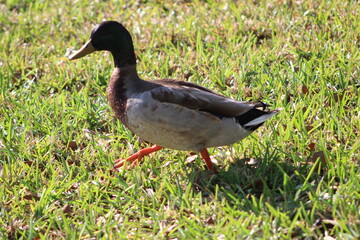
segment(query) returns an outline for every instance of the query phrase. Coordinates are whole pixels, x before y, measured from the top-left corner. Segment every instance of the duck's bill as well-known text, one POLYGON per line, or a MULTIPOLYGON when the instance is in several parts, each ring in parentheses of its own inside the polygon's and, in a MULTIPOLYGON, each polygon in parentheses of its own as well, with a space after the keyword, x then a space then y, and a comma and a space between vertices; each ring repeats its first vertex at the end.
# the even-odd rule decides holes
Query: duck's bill
POLYGON ((83 47, 70 56, 69 59, 72 60, 78 59, 87 55, 95 51, 96 51, 96 50, 91 43, 91 38, 89 41, 85 43, 83 47))

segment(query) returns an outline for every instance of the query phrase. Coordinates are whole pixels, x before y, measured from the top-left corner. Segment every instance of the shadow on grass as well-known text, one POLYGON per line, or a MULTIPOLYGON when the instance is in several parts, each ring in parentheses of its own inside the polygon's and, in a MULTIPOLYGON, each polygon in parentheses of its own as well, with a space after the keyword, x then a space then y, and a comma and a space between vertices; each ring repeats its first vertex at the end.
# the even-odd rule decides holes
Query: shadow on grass
POLYGON ((220 168, 217 174, 207 170, 198 171, 191 174, 191 180, 196 191, 201 192, 204 198, 208 198, 221 199, 226 198, 231 205, 242 209, 254 212, 260 212, 259 205, 263 205, 266 202, 273 206, 280 207, 282 211, 294 210, 299 204, 307 198, 306 193, 298 191, 299 187, 304 181, 302 174, 298 174, 299 171, 307 171, 304 169, 301 170, 291 163, 278 161, 280 159, 273 159, 269 161, 265 159, 259 159, 256 161, 252 159, 238 159, 225 168, 220 168))
MULTIPOLYGON (((251 159, 238 159, 225 168, 220 168, 217 174, 207 170, 197 171, 190 175, 194 190, 201 192, 205 201, 220 200, 226 199, 231 211, 235 210, 246 211, 252 214, 260 215, 267 211, 272 215, 285 217, 290 221, 297 218, 299 211, 303 212, 313 211, 314 203, 312 198, 321 199, 316 190, 322 183, 325 179, 325 171, 319 174, 311 173, 311 166, 304 164, 300 165, 296 165, 289 160, 283 162, 279 157, 273 156, 269 158, 259 159, 255 161, 251 159)), ((325 219, 332 219, 331 209, 324 208, 324 209, 319 208, 313 212, 313 220, 308 220, 308 224, 321 235, 335 227, 325 219)), ((300 236, 304 231, 299 227, 294 228, 292 237, 300 236)))

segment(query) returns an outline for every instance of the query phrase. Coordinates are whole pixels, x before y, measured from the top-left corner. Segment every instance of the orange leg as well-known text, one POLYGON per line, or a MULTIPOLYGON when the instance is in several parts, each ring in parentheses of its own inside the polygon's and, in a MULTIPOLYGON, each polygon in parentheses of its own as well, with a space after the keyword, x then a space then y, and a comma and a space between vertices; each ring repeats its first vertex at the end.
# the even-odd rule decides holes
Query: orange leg
POLYGON ((208 170, 213 170, 211 171, 217 172, 217 169, 216 169, 211 161, 210 156, 206 148, 205 148, 201 150, 200 153, 203 159, 204 159, 207 166, 208 170))
POLYGON ((123 166, 125 162, 129 162, 133 168, 136 164, 138 159, 139 162, 142 158, 143 157, 148 155, 153 152, 155 152, 162 149, 163 148, 157 145, 154 145, 154 146, 147 148, 141 150, 136 153, 125 159, 119 159, 114 162, 115 163, 114 168, 119 168, 123 166))

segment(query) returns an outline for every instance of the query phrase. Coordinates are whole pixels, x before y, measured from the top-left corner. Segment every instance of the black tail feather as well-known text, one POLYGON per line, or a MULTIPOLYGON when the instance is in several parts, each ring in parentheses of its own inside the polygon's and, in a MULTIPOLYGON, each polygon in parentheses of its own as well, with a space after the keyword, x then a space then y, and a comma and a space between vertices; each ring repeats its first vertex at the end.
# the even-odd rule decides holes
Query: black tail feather
POLYGON ((254 108, 255 109, 252 109, 238 117, 236 117, 236 120, 241 126, 250 131, 253 131, 260 127, 264 122, 260 123, 256 125, 245 126, 246 124, 255 119, 264 115, 274 113, 271 111, 265 111, 254 108))

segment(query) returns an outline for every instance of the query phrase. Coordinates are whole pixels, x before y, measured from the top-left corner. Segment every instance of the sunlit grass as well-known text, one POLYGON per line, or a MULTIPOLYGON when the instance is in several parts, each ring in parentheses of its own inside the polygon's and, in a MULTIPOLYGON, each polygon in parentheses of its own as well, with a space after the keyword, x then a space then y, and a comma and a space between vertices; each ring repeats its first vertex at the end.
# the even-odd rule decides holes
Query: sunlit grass
POLYGON ((354 1, 260 1, 219 2, 209 1, 158 3, 98 1, 19 1, 13 0, 0 3, 0 160, 0 236, 5 239, 64 238, 69 239, 110 238, 201 239, 321 239, 327 236, 340 239, 359 239, 360 231, 359 110, 359 65, 360 59, 359 44, 360 20, 358 3, 354 1), (114 173, 112 166, 114 159, 123 158, 147 145, 134 136, 115 118, 107 103, 105 91, 113 65, 111 56, 107 53, 96 53, 75 62, 69 62, 66 57, 87 40, 94 25, 109 19, 121 21, 132 34, 138 61, 139 75, 145 79, 175 78, 196 83, 238 100, 254 101, 261 100, 271 105, 272 109, 283 108, 282 112, 245 140, 230 147, 222 147, 209 150, 219 163, 220 171, 218 176, 206 171, 202 159, 192 159, 189 153, 165 149, 149 157, 133 169, 114 173))

